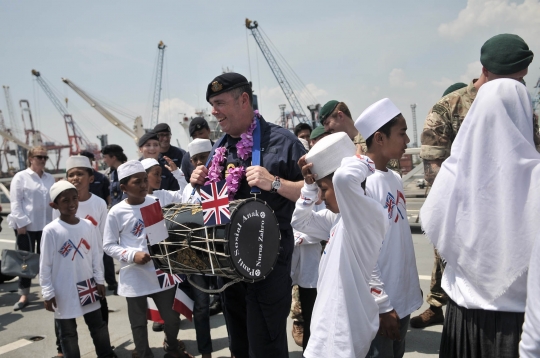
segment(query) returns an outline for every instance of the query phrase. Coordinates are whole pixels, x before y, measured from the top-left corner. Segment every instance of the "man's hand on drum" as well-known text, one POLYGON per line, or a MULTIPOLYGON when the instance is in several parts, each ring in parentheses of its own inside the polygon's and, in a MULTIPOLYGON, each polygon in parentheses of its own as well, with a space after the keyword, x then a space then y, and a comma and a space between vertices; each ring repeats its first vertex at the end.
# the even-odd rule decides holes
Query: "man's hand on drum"
POLYGON ((190 178, 190 183, 194 188, 198 185, 204 185, 208 173, 208 169, 203 165, 200 165, 194 169, 190 178))
POLYGON ((269 192, 272 188, 272 183, 276 177, 269 173, 267 169, 261 166, 249 166, 246 171, 246 179, 250 187, 256 186, 261 189, 269 192))
POLYGON ((147 263, 151 260, 151 258, 149 254, 141 251, 139 251, 135 253, 133 261, 137 264, 143 265, 147 263))
POLYGON ((314 183, 316 179, 316 175, 312 174, 310 170, 311 169, 313 165, 312 163, 308 164, 305 159, 305 155, 299 159, 298 164, 301 169, 302 174, 307 185, 308 184, 312 184, 314 183))

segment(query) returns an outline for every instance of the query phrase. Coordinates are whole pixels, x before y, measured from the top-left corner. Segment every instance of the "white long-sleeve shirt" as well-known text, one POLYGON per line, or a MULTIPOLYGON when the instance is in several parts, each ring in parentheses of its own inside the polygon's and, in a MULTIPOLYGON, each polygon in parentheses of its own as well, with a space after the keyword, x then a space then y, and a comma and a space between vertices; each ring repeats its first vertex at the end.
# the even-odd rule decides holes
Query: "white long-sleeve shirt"
POLYGON ((291 224, 297 230, 314 237, 329 236, 329 241, 321 258, 317 288, 318 294, 313 311, 311 327, 311 336, 304 356, 308 358, 330 357, 347 358, 364 358, 379 327, 379 309, 370 292, 369 282, 371 273, 377 259, 388 225, 384 212, 378 203, 364 194, 361 184, 370 172, 368 166, 360 159, 356 157, 344 158, 340 167, 335 171, 332 182, 340 213, 335 214, 326 209, 315 213, 312 208, 317 198, 318 189, 316 184, 304 185, 301 198, 297 201, 291 224))
POLYGON ((129 205, 125 199, 110 209, 107 217, 103 242, 105 253, 119 261, 121 266, 118 285, 118 294, 125 297, 134 297, 143 296, 171 288, 160 288, 155 269, 154 263, 151 261, 143 265, 135 264, 133 260, 136 252, 143 251, 141 252, 149 253, 147 246, 146 233, 143 220, 140 209, 155 202, 155 199, 147 196, 143 204, 139 205, 129 205))
POLYGON ((55 297, 57 306, 54 315, 56 319, 67 319, 76 318, 100 308, 99 300, 81 307, 76 283, 93 278, 97 284, 104 284, 104 278, 103 263, 98 230, 88 221, 81 218, 78 224, 72 225, 58 219, 45 226, 41 240, 40 271, 39 277, 43 298, 49 300, 55 297))
POLYGON ((14 229, 26 227, 27 231, 41 231, 52 219, 52 210, 49 205, 50 201, 49 190, 56 180, 48 173, 44 172, 41 177, 29 168, 15 174, 11 182, 10 190, 11 204, 11 212, 7 218, 9 226, 14 229))
POLYGON ((373 270, 370 284, 372 289, 372 293, 380 307, 380 313, 389 312, 393 307, 400 318, 404 318, 422 305, 422 297, 416 263, 413 241, 407 216, 405 196, 401 177, 396 172, 389 170, 385 172, 377 170, 366 180, 366 195, 376 200, 386 212, 386 218, 389 225, 377 263, 373 270))

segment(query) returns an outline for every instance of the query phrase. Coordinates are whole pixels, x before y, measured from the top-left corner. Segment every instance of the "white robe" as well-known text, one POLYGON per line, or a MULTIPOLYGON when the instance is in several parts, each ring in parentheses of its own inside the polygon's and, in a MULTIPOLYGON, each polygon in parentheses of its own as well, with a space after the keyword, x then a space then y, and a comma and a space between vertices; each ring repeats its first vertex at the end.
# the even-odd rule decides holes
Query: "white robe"
POLYGON ((528 275, 528 282, 527 289, 528 293, 525 314, 525 321, 523 327, 523 332, 521 337, 521 341, 519 345, 520 358, 535 358, 540 357, 540 240, 537 238, 532 252, 528 275))
POLYGON ((334 175, 333 182, 335 194, 341 214, 335 214, 327 210, 313 212, 312 208, 318 196, 317 184, 304 185, 301 198, 297 202, 291 225, 297 230, 315 237, 330 236, 329 241, 321 258, 317 288, 318 294, 313 311, 311 327, 311 335, 304 356, 308 358, 333 357, 338 358, 364 358, 379 327, 379 309, 370 293, 369 282, 372 270, 377 260, 388 225, 383 208, 374 200, 364 195, 361 183, 372 172, 364 162, 356 157, 344 158, 334 175))
POLYGON ((525 305, 525 289, 516 285, 527 271, 533 243, 540 230, 538 215, 540 211, 540 154, 536 151, 533 139, 532 108, 530 96, 524 85, 512 79, 496 79, 483 85, 465 119, 451 149, 451 155, 443 164, 427 199, 420 212, 423 230, 446 262, 446 268, 442 280, 443 288, 452 300, 467 308, 504 311, 523 312, 525 305))

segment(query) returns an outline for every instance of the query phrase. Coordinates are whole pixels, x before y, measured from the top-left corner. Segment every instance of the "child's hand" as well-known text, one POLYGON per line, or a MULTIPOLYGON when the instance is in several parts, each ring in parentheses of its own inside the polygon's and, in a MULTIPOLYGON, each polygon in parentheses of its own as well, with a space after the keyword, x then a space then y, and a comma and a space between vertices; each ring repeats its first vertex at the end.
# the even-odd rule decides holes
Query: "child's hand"
POLYGON ((97 289, 98 293, 98 294, 101 298, 102 301, 105 298, 106 294, 105 286, 100 284, 96 284, 97 289))
POLYGON ((171 172, 172 172, 178 169, 178 168, 176 164, 173 160, 166 156, 163 156, 163 157, 166 161, 169 164, 164 166, 170 171, 171 172))
POLYGON ((400 333, 400 325, 399 321, 400 319, 395 310, 391 311, 380 315, 379 314, 380 320, 379 334, 388 338, 392 340, 401 340, 400 333))
POLYGON ((316 175, 312 174, 310 170, 311 169, 313 165, 312 163, 308 164, 307 163, 305 159, 305 155, 299 159, 298 164, 301 169, 302 174, 307 185, 308 184, 314 184, 316 175))
POLYGON ((141 251, 137 252, 136 251, 134 258, 134 262, 137 264, 143 265, 149 262, 151 259, 149 254, 141 251))
POLYGON ((44 303, 45 309, 48 311, 55 312, 55 307, 57 307, 56 301, 54 297, 49 300, 45 300, 44 303))

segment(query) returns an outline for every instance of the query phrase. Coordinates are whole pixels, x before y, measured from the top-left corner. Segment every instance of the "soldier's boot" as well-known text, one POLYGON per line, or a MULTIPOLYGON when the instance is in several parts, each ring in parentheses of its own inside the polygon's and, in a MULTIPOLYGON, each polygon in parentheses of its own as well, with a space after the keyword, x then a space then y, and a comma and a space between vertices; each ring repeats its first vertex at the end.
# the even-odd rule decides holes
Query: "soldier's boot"
POLYGON ((432 325, 441 324, 444 322, 444 318, 443 311, 442 307, 431 306, 418 316, 414 317, 410 320, 410 326, 414 328, 424 328, 432 325))

